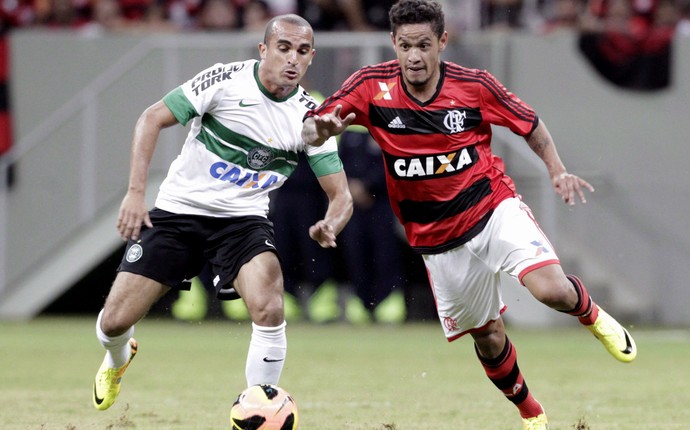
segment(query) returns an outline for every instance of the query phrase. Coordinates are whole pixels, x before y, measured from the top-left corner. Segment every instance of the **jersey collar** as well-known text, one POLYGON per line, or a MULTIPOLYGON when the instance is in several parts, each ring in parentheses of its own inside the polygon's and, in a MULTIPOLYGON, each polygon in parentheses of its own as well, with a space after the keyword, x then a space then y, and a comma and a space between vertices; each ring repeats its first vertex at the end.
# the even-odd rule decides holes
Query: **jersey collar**
POLYGON ((299 85, 295 87, 295 88, 290 94, 283 98, 278 98, 268 91, 261 82, 258 75, 258 71, 260 62, 256 61, 254 68, 254 78, 261 92, 267 97, 271 100, 277 102, 282 102, 286 101, 296 94, 299 89, 299 85))
POLYGON ((407 96, 418 105, 423 107, 432 104, 438 96, 441 91, 443 84, 445 76, 446 66, 445 62, 441 61, 440 64, 440 71, 439 78, 435 92, 429 100, 425 102, 422 102, 410 94, 406 85, 401 71, 400 79, 402 88, 407 96))

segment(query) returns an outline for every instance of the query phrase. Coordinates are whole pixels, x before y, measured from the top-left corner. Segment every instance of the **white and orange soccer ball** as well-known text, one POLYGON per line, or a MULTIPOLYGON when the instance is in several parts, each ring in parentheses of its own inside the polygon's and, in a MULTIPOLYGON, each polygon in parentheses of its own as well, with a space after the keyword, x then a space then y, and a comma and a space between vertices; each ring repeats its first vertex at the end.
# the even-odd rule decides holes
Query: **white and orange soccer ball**
POLYGON ((299 414, 296 403, 288 392, 282 388, 274 385, 263 384, 251 386, 241 392, 235 401, 231 409, 230 417, 231 429, 236 430, 297 430, 299 414))

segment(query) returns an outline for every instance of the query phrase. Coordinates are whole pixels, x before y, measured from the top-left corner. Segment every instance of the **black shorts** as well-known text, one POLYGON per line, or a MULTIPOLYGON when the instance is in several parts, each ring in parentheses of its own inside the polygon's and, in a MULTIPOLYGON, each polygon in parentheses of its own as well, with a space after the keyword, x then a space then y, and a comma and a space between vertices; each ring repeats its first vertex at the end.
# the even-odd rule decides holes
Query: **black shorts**
POLYGON ((198 274, 206 263, 209 262, 214 275, 214 285, 217 291, 231 286, 241 267, 255 256, 266 251, 273 252, 278 255, 274 245, 274 234, 273 225, 268 219, 258 216, 249 216, 230 218, 220 218, 194 215, 176 214, 155 208, 149 212, 153 228, 143 227, 139 239, 135 241, 129 240, 126 250, 118 270, 138 274, 154 280, 174 289, 189 289, 190 285, 189 281, 198 274))

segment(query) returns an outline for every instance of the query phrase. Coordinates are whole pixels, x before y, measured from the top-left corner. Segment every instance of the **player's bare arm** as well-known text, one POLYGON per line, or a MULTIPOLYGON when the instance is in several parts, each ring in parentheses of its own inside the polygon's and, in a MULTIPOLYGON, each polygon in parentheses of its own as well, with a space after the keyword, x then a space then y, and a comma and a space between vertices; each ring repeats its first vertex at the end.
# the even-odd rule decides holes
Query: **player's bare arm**
POLYGON ((336 173, 322 176, 318 178, 319 183, 322 188, 328 197, 329 203, 325 217, 310 227, 309 234, 312 239, 318 242, 321 247, 328 248, 333 248, 337 246, 336 237, 340 233, 352 216, 353 210, 353 206, 352 197, 350 193, 345 172, 343 171, 336 173))
POLYGON ((145 110, 139 118, 135 126, 130 155, 130 170, 128 190, 121 204, 116 227, 120 236, 123 240, 138 239, 142 224, 152 228, 145 199, 145 192, 149 168, 160 132, 164 128, 177 123, 176 119, 170 110, 163 102, 159 101, 145 110))
POLYGON ((584 192, 584 188, 593 193, 594 187, 586 181, 576 175, 568 173, 558 154, 554 141, 544 123, 540 120, 538 125, 532 133, 525 138, 531 149, 542 159, 545 164, 550 176, 553 188, 566 204, 573 206, 575 203, 575 195, 576 193, 582 203, 586 203, 586 198, 584 192))
POLYGON ((355 113, 350 113, 344 119, 340 115, 343 105, 337 105, 333 112, 322 115, 316 115, 304 121, 302 132, 302 138, 305 143, 314 146, 321 146, 328 138, 342 133, 355 119, 355 113))

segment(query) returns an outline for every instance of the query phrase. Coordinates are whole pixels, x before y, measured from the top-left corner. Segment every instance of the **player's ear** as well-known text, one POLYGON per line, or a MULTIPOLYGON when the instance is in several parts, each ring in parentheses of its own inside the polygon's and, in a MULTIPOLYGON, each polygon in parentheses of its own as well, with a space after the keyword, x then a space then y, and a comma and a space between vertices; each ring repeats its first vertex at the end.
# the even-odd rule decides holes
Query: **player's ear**
POLYGON ((444 51, 447 45, 448 39, 448 35, 447 31, 444 31, 444 32, 439 39, 439 46, 441 51, 444 51))
POLYGON ((263 43, 259 43, 258 48, 258 49, 260 56, 261 59, 264 60, 266 56, 267 47, 268 46, 263 43))

